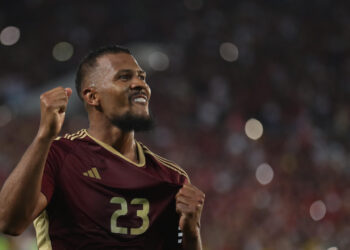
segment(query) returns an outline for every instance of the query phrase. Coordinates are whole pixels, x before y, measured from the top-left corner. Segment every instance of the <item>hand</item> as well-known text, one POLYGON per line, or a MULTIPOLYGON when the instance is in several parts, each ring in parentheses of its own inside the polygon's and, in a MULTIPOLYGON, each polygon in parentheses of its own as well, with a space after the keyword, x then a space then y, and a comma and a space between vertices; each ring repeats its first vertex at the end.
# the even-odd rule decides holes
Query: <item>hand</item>
POLYGON ((72 93, 72 89, 68 88, 58 87, 44 93, 40 96, 41 110, 41 118, 38 136, 42 138, 49 139, 54 139, 58 135, 61 130, 64 121, 66 108, 67 108, 68 100, 72 93))
POLYGON ((201 214, 204 203, 205 198, 205 194, 195 186, 191 184, 184 184, 182 188, 180 189, 176 195, 176 210, 180 215, 180 220, 179 225, 184 234, 189 234, 192 236, 198 236, 199 232, 201 214))

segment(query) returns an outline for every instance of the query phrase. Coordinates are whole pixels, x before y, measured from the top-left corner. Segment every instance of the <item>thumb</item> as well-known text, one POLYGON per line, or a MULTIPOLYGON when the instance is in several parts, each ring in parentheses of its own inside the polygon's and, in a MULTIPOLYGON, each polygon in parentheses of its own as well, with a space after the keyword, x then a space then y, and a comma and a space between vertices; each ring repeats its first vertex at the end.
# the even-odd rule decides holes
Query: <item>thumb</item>
POLYGON ((72 89, 70 88, 65 88, 65 91, 69 99, 69 97, 70 97, 72 93, 72 89))

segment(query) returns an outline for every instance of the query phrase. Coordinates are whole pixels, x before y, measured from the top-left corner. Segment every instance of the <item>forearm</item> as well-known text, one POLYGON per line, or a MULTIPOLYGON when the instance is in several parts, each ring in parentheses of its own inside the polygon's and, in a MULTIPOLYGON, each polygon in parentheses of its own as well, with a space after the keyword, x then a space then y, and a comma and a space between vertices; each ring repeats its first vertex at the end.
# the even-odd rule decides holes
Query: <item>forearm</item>
POLYGON ((194 231, 196 232, 188 232, 184 231, 183 234, 183 249, 186 250, 202 250, 202 244, 201 240, 200 229, 198 228, 194 231))
POLYGON ((0 193, 0 230, 6 233, 12 234, 16 234, 24 229, 31 221, 34 210, 35 209, 40 192, 43 173, 46 160, 52 140, 43 137, 37 136, 28 148, 17 165, 4 184, 0 193))
POLYGON ((202 250, 202 245, 200 231, 200 220, 205 197, 205 194, 195 186, 189 183, 190 184, 184 184, 182 188, 178 192, 176 195, 176 210, 180 215, 179 225, 183 233, 183 250, 202 250))

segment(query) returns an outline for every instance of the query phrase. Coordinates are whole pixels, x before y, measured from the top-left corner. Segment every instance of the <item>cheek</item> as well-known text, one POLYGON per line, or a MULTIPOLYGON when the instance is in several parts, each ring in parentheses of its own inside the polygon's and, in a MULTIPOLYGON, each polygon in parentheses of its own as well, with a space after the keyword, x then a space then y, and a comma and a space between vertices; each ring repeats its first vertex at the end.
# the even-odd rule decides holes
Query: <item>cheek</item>
POLYGON ((127 97, 127 95, 115 91, 109 90, 110 91, 105 91, 101 97, 101 105, 102 107, 106 112, 111 111, 121 110, 129 106, 129 101, 127 97))

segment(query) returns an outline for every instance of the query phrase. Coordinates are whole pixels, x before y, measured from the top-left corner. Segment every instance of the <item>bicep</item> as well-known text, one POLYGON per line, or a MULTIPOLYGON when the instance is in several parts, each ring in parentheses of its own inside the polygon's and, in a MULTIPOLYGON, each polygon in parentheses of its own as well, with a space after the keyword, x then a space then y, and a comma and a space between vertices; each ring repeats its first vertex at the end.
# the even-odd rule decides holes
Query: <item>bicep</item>
POLYGON ((32 215, 32 221, 39 216, 42 211, 47 207, 48 203, 46 196, 41 192, 39 194, 38 200, 32 215))

